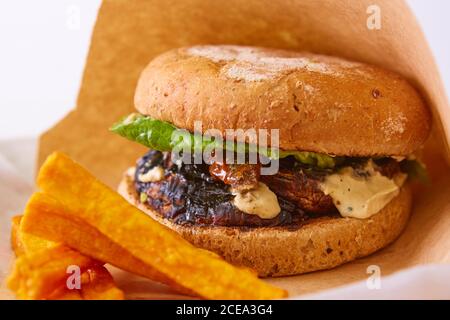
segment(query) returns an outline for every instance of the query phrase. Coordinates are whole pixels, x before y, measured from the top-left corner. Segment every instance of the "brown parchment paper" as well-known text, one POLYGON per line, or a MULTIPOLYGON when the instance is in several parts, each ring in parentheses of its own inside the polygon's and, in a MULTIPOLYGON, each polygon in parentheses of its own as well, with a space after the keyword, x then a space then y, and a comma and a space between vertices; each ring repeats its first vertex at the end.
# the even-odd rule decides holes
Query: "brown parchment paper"
MULTIPOLYGON (((53 150, 62 150, 85 166, 100 179, 115 188, 124 172, 146 149, 108 132, 108 127, 123 115, 132 111, 134 90, 140 72, 154 56, 171 48, 196 44, 245 44, 313 51, 318 53, 331 54, 378 65, 395 71, 407 77, 421 92, 431 108, 434 118, 432 135, 425 148, 425 159, 432 178, 432 185, 419 187, 416 193, 413 216, 406 230, 394 244, 376 254, 331 270, 296 276, 268 280, 289 290, 292 295, 309 293, 367 278, 366 267, 374 264, 380 266, 383 276, 417 264, 434 263, 450 263, 450 178, 449 162, 450 109, 438 71, 421 29, 406 4, 399 0, 343 0, 339 1, 261 0, 145 0, 106 0, 102 4, 93 33, 90 49, 75 110, 51 129, 41 136, 38 155, 38 167, 53 150), (367 27, 368 7, 373 4, 380 8, 381 30, 371 30, 367 27)), ((115 270, 116 280, 130 298, 164 298, 177 297, 167 288, 115 270)))

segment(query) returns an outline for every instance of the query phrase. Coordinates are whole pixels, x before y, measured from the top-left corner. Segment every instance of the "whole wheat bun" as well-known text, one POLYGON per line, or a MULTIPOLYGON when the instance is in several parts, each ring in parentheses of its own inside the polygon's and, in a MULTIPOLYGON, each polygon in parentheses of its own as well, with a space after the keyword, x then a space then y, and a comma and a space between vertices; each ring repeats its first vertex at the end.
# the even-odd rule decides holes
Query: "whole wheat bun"
POLYGON ((118 189, 119 193, 131 203, 161 223, 176 231, 196 246, 216 252, 232 264, 249 267, 257 271, 260 276, 285 276, 332 268, 342 264, 368 255, 384 247, 396 239, 404 228, 409 218, 411 207, 411 191, 409 186, 405 184, 401 189, 399 195, 395 198, 379 212, 368 219, 340 218, 326 217, 312 220, 307 224, 295 230, 290 230, 285 227, 278 227, 247 229, 235 227, 181 226, 163 218, 157 213, 141 202, 133 186, 133 179, 126 174, 118 189))
POLYGON ((200 120, 203 124, 203 130, 214 128, 223 131, 227 129, 280 129, 280 148, 286 150, 298 150, 349 156, 408 155, 424 143, 430 130, 430 114, 419 94, 405 79, 393 73, 377 67, 322 55, 265 48, 233 46, 196 46, 172 50, 157 57, 143 71, 139 80, 135 96, 135 107, 143 114, 172 123, 176 126, 193 131, 195 121, 200 120))

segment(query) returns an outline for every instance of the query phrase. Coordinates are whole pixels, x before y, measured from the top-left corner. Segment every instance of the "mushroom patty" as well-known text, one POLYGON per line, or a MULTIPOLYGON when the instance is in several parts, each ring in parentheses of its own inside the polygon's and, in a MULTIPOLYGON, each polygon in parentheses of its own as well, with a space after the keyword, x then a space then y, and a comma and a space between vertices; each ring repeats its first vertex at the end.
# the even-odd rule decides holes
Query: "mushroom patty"
POLYGON ((257 227, 285 225, 300 225, 308 218, 305 212, 293 202, 278 196, 278 201, 282 211, 274 219, 263 219, 256 215, 247 214, 237 209, 233 203, 234 196, 230 190, 230 186, 210 175, 208 164, 182 164, 178 165, 171 161, 171 154, 152 150, 138 160, 134 179, 136 192, 141 195, 141 201, 145 201, 150 207, 166 218, 180 224, 257 227), (163 180, 154 182, 142 182, 137 178, 156 166, 162 166, 165 172, 163 180))

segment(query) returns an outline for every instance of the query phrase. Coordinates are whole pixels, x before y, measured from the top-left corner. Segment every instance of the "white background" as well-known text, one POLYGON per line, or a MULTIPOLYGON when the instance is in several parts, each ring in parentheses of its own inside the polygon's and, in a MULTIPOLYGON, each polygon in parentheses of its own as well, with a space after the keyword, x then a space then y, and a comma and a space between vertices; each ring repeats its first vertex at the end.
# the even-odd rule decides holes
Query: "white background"
MULTIPOLYGON (((35 136, 56 122, 74 107, 92 30, 100 0, 1 0, 0 5, 0 140, 16 137, 24 137, 35 136), (79 10, 80 23, 72 18, 79 10)), ((439 66, 448 92, 450 92, 450 20, 448 16, 450 12, 450 0, 410 0, 408 1, 422 26, 434 53, 439 66)))

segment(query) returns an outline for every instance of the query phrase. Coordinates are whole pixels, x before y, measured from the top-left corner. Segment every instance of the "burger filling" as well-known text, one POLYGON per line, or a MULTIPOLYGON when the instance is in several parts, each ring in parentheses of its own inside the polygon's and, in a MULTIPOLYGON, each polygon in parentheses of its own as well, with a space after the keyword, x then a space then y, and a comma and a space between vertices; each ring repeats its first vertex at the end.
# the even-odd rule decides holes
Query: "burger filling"
MULTIPOLYGON (((276 226, 285 226, 298 227, 312 219, 326 216, 355 218, 362 219, 368 218, 379 211, 398 195, 400 188, 409 174, 424 176, 424 171, 417 161, 394 157, 361 158, 349 157, 337 157, 309 152, 289 151, 279 151, 276 159, 269 154, 263 154, 271 159, 279 161, 279 170, 274 175, 260 175, 262 164, 237 164, 220 161, 209 163, 186 163, 173 159, 173 142, 170 138, 177 129, 170 124, 143 116, 133 114, 117 124, 111 129, 116 133, 145 145, 152 149, 138 161, 132 176, 134 187, 140 200, 163 217, 179 224, 253 227, 276 226)), ((251 146, 245 145, 243 151, 254 152, 251 146)))

